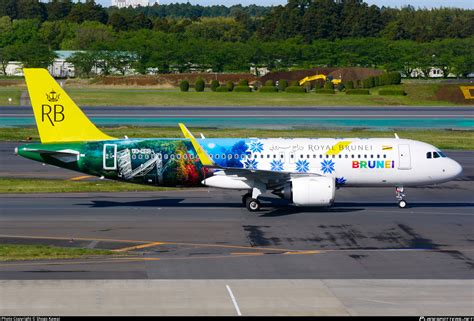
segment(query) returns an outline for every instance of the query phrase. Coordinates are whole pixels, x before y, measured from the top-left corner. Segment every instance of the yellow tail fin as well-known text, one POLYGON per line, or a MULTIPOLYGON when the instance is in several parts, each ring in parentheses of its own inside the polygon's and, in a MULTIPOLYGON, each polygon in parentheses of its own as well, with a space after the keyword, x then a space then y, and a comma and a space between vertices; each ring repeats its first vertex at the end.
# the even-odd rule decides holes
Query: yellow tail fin
POLYGON ((87 117, 52 77, 46 69, 27 69, 23 69, 40 137, 42 143, 59 142, 90 141, 107 140, 114 139, 99 130, 87 117))

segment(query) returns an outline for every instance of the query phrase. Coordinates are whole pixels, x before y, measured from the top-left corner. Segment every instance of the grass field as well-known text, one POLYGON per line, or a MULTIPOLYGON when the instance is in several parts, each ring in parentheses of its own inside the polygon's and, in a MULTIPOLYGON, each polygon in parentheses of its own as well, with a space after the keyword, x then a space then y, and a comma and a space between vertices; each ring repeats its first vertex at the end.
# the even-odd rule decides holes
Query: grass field
MULTIPOLYGON (((278 93, 262 93, 258 92, 248 93, 220 93, 212 92, 208 89, 204 92, 199 93, 192 90, 186 93, 173 89, 166 90, 134 87, 94 87, 94 85, 66 87, 67 91, 76 103, 82 106, 421 106, 425 105, 436 106, 440 105, 449 106, 455 106, 451 102, 436 100, 434 95, 440 84, 434 83, 412 83, 399 86, 388 86, 373 88, 370 96, 356 95, 348 95, 338 92, 334 95, 318 95, 313 92, 304 94, 278 93), (403 89, 409 94, 406 96, 378 96, 378 90, 394 88, 403 89)), ((13 105, 20 105, 20 93, 27 89, 23 86, 12 86, 10 87, 0 87, 0 105, 7 105, 8 97, 14 98, 13 105)))
MULTIPOLYGON (((361 129, 345 130, 341 129, 333 130, 307 129, 301 129, 279 130, 239 128, 225 129, 197 128, 190 128, 191 131, 197 134, 202 132, 206 137, 211 138, 221 137, 240 138, 252 137, 273 138, 283 137, 292 138, 299 137, 303 138, 328 137, 364 138, 379 137, 394 137, 394 131, 370 131, 361 129)), ((474 131, 431 130, 398 130, 397 133, 402 138, 420 140, 434 145, 443 149, 474 149, 474 131)), ((101 130, 114 137, 123 137, 126 135, 131 138, 151 138, 156 137, 171 138, 182 137, 182 134, 178 127, 134 127, 122 126, 120 127, 109 127, 101 128, 101 130)), ((33 141, 39 141, 39 136, 36 127, 23 127, 21 128, 0 128, 0 141, 24 141, 30 139, 33 141)))
POLYGON ((114 255, 114 252, 107 250, 72 248, 53 247, 41 245, 10 245, 0 244, 0 261, 9 261, 32 260, 70 259, 84 257, 114 255))
POLYGON ((109 180, 79 181, 64 180, 42 179, 5 178, 4 178, 0 178, 0 193, 52 193, 75 192, 124 192, 147 191, 159 191, 173 189, 178 189, 176 188, 157 187, 125 183, 109 180))

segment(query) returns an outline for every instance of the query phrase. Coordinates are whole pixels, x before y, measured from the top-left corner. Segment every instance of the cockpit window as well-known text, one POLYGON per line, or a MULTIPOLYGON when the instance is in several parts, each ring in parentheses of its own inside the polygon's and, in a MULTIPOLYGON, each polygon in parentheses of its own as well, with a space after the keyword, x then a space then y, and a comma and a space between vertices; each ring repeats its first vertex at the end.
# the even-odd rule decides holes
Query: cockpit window
POLYGON ((432 157, 432 153, 431 152, 427 152, 426 157, 427 159, 431 159, 432 157))
POLYGON ((440 158, 441 156, 437 153, 439 152, 433 152, 433 158, 440 158))
POLYGON ((444 152, 439 151, 438 150, 439 155, 444 158, 448 157, 443 153, 444 152))

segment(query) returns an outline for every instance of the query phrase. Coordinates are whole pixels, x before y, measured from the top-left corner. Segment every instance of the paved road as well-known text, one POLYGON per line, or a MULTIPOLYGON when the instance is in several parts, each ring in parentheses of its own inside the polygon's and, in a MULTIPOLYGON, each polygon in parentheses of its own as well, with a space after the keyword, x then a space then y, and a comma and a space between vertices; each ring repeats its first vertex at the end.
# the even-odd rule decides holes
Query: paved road
MULTIPOLYGON (((388 118, 409 118, 413 117, 422 118, 452 118, 457 117, 474 118, 474 107, 431 107, 427 106, 421 107, 275 107, 271 106, 267 107, 158 107, 114 107, 81 107, 84 112, 90 117, 142 117, 173 118, 180 117, 185 118, 189 117, 218 118, 225 117, 231 118, 254 117, 280 117, 285 118, 289 117, 296 118, 318 117, 323 118, 375 118, 379 117, 388 118)), ((0 117, 4 118, 15 117, 33 117, 32 108, 28 106, 17 107, 7 106, 0 106, 0 117)))
MULTIPOLYGON (((72 247, 100 248, 131 252, 128 258, 95 258, 68 260, 0 263, 0 314, 7 315, 328 315, 473 315, 474 223, 474 160, 474 151, 453 151, 448 153, 464 166, 464 176, 452 182, 430 187, 408 189, 407 194, 411 207, 403 210, 396 208, 392 189, 347 188, 339 190, 335 206, 330 209, 302 209, 288 206, 284 201, 266 197, 264 210, 257 214, 248 212, 240 206, 240 195, 232 191, 197 189, 161 192, 123 193, 0 195, 0 243, 23 244, 41 244, 72 247)), ((9 153, 14 144, 0 144, 0 177, 16 171, 35 176, 43 172, 48 176, 65 179, 67 171, 18 158, 9 153)))
POLYGON ((0 315, 59 315, 63 316, 92 315, 110 316, 121 315, 198 315, 206 316, 221 315, 232 316, 293 315, 297 316, 358 315, 410 315, 470 316, 474 314, 473 295, 474 280, 320 280, 309 280, 100 280, 22 281, 0 281, 0 315))
POLYGON ((408 199, 411 205, 409 209, 397 209, 392 189, 349 188, 338 191, 335 207, 328 209, 303 209, 287 206, 283 201, 271 198, 264 198, 264 210, 257 214, 250 213, 240 205, 240 195, 232 191, 197 189, 164 192, 20 195, 0 195, 0 243, 19 243, 131 250, 136 256, 126 259, 98 259, 46 262, 0 263, 0 279, 281 279, 472 279, 474 262, 473 230, 474 222, 473 180, 461 180, 434 187, 408 189, 408 199))

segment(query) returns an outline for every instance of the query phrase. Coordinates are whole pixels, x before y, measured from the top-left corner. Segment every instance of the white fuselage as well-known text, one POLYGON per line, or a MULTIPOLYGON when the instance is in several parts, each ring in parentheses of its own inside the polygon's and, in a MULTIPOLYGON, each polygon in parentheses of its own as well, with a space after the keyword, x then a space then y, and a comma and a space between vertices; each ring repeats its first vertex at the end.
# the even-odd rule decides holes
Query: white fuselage
MULTIPOLYGON (((358 139, 351 138, 343 139, 322 138, 318 139, 246 139, 247 153, 246 157, 239 160, 245 167, 257 170, 276 171, 294 173, 313 173, 324 176, 334 177, 338 186, 415 186, 439 183, 449 181, 461 174, 462 168, 457 162, 447 157, 434 146, 415 140, 382 138, 358 139)), ((202 139, 201 144, 211 146, 215 145, 212 139, 202 139)), ((213 153, 213 148, 205 148, 211 157, 215 159, 217 153, 213 153)), ((233 156, 219 154, 220 159, 233 156)))

